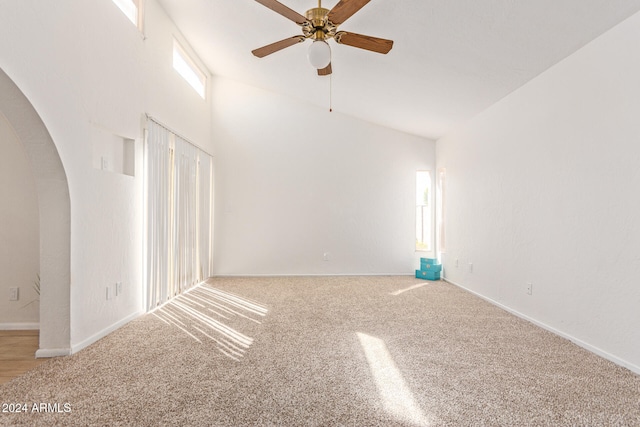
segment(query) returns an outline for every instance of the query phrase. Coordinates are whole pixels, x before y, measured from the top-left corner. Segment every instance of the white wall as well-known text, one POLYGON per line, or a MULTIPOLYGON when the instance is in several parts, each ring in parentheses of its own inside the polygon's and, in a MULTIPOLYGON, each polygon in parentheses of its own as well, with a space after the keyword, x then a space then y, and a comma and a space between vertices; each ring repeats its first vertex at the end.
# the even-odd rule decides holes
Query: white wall
POLYGON ((0 111, 0 145, 2 152, 0 161, 0 328, 23 329, 32 328, 39 323, 39 307, 38 296, 33 287, 39 273, 39 217, 36 187, 29 160, 22 144, 4 115, 0 111), (9 301, 9 288, 19 287, 19 301, 9 301))
POLYGON ((200 98, 172 68, 172 35, 181 39, 179 32, 154 0, 146 0, 146 38, 142 36, 111 1, 58 0, 54 2, 27 0, 18 2, 0 0, 0 65, 27 97, 44 122, 58 150, 68 178, 71 203, 71 314, 69 347, 75 351, 92 342, 106 332, 138 314, 142 308, 142 116, 148 113, 205 149, 211 146, 211 110, 209 102, 200 98), (135 140, 136 167, 134 176, 98 169, 94 165, 106 135, 135 140), (124 294, 107 302, 106 286, 114 287, 116 282, 124 282, 124 294))
POLYGON ((437 142, 438 166, 447 168, 447 201, 446 211, 447 251, 444 264, 446 278, 542 324, 617 362, 640 372, 640 219, 640 49, 640 15, 635 15, 478 116, 463 128, 437 142), (526 282, 533 282, 533 295, 525 293, 526 282), (473 262, 473 273, 468 270, 468 262, 473 262))
POLYGON ((293 100, 224 79, 215 79, 213 115, 214 119, 216 202, 214 272, 219 275, 238 274, 411 274, 418 264, 415 252, 415 170, 434 168, 435 142, 381 127, 293 100), (329 261, 324 261, 324 252, 329 252, 329 261))

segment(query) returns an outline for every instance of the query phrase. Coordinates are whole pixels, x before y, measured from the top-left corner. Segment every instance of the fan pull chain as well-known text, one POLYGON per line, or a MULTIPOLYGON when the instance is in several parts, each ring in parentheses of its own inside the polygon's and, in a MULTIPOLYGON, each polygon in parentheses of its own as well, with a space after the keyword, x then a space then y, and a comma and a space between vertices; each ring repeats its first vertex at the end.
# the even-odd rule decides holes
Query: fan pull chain
POLYGON ((330 74, 329 77, 330 82, 329 89, 330 107, 329 111, 332 112, 332 74, 330 74))

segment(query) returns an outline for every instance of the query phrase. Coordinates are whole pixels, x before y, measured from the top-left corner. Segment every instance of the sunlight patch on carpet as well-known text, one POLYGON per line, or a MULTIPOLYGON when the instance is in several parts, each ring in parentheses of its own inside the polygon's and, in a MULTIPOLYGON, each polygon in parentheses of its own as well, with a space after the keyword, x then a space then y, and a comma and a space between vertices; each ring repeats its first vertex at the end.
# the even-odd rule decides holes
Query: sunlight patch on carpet
POLYGON ((396 296, 408 291, 425 286, 429 283, 418 283, 407 288, 395 291, 390 293, 390 295, 396 296))
POLYGON ((358 332, 357 335, 363 349, 382 402, 385 409, 388 413, 400 421, 406 422, 415 426, 424 427, 429 426, 427 419, 415 400, 413 394, 406 384, 402 374, 395 364, 383 340, 363 333, 358 332))
POLYGON ((239 361, 253 342, 252 338, 230 326, 229 323, 240 323, 247 321, 260 324, 260 319, 268 314, 268 309, 262 305, 258 303, 228 292, 202 285, 178 296, 152 313, 156 317, 165 323, 180 330, 196 341, 201 343, 208 340, 215 342, 219 351, 226 356, 239 361))

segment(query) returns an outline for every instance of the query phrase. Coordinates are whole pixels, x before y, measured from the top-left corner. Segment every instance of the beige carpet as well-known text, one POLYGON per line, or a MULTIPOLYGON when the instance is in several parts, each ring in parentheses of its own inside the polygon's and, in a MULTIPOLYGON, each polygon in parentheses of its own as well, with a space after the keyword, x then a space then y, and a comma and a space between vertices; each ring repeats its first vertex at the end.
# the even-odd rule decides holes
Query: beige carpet
POLYGON ((63 426, 234 426, 257 425, 302 426, 640 426, 640 377, 444 282, 423 282, 410 277, 286 277, 278 278, 220 278, 131 323, 74 356, 48 361, 24 376, 0 386, 0 404, 26 403, 26 412, 12 414, 0 413, 0 425, 63 426))

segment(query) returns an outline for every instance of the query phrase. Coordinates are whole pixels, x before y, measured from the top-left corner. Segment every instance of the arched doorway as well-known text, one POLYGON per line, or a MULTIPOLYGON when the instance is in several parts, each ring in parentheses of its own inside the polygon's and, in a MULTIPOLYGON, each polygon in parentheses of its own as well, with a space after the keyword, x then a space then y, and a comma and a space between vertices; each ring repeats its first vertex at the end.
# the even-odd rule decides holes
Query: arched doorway
POLYGON ((40 235, 40 273, 41 283, 40 306, 40 342, 37 357, 50 357, 70 354, 70 202, 67 178, 55 144, 40 117, 30 102, 4 71, 0 69, 0 110, 12 127, 24 147, 32 167, 37 191, 40 235))

